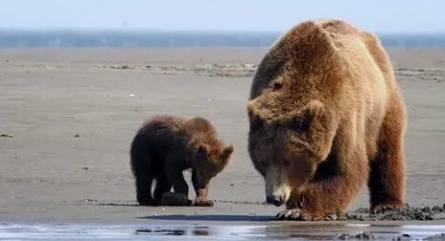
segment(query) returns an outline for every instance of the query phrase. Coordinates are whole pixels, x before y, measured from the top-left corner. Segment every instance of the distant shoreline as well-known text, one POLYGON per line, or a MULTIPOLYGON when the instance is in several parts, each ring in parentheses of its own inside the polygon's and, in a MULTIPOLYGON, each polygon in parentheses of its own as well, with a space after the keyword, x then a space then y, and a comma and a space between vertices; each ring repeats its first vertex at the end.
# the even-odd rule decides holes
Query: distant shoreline
MULTIPOLYGON (((249 48, 268 47, 282 34, 278 32, 249 32, 233 31, 229 32, 203 31, 136 31, 114 30, 26 30, 0 29, 0 48, 89 48, 93 47, 120 48, 172 48, 209 47, 213 48, 218 47, 240 47, 249 48)), ((377 33, 385 47, 403 47, 418 48, 445 47, 445 33, 434 33, 420 34, 412 33, 382 34, 377 33)))

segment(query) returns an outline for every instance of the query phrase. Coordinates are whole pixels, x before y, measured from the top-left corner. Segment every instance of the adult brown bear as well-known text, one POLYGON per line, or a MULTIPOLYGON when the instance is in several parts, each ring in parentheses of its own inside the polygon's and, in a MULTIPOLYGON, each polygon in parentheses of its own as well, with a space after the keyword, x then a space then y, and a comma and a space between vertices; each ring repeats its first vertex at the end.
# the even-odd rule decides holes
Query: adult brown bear
POLYGON ((404 205, 405 173, 403 142, 406 123, 406 114, 405 105, 394 75, 391 63, 378 38, 370 33, 359 29, 342 20, 330 19, 304 22, 294 27, 278 39, 271 47, 259 65, 251 87, 250 99, 247 107, 250 125, 248 144, 249 153, 255 167, 265 178, 266 201, 277 206, 286 205, 286 210, 277 214, 277 218, 316 220, 330 214, 344 211, 355 198, 360 189, 367 181, 370 193, 371 210, 377 211, 404 205))

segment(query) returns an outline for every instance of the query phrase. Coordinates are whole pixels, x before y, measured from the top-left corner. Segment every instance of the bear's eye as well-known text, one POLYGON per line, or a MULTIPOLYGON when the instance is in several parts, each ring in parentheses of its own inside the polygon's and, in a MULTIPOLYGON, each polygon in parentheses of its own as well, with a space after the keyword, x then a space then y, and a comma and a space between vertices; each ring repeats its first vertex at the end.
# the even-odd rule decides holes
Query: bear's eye
POLYGON ((199 174, 203 176, 204 174, 204 172, 203 171, 199 171, 199 174))
POLYGON ((296 117, 291 120, 293 121, 290 121, 289 126, 293 131, 300 132, 300 131, 305 129, 307 127, 305 127, 302 119, 300 118, 302 117, 296 117))
POLYGON ((277 90, 281 88, 282 88, 283 84, 280 82, 275 82, 272 84, 272 88, 273 90, 277 90))
POLYGON ((288 167, 286 166, 290 166, 291 162, 287 160, 285 161, 283 161, 283 166, 288 167))

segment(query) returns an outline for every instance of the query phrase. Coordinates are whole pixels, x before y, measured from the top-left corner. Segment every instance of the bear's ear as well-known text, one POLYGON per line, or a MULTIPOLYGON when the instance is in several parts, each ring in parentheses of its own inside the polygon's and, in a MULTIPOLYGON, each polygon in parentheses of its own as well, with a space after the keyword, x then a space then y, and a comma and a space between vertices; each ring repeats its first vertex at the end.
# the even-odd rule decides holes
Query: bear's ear
POLYGON ((203 155, 207 154, 207 146, 202 144, 200 145, 199 146, 197 150, 197 153, 201 155, 203 155))
POLYGON ((304 130, 308 130, 310 129, 313 122, 315 120, 322 114, 324 107, 324 106, 320 101, 316 100, 312 100, 307 104, 304 112, 304 116, 303 120, 302 127, 304 130))
POLYGON ((316 100, 312 100, 307 104, 307 108, 310 114, 313 118, 315 118, 320 115, 324 108, 324 106, 320 101, 316 100))
POLYGON ((231 145, 227 146, 223 151, 222 156, 223 161, 227 164, 232 161, 230 157, 233 152, 234 152, 234 148, 233 145, 231 145))
POLYGON ((256 105, 256 101, 249 101, 247 108, 248 116, 250 121, 249 126, 250 132, 252 133, 261 128, 263 124, 262 120, 259 117, 256 113, 257 108, 259 108, 256 105))
POLYGON ((299 51, 298 50, 299 55, 298 59, 303 61, 299 61, 300 68, 308 70, 313 69, 314 63, 318 62, 323 63, 330 61, 336 52, 336 48, 331 38, 328 33, 312 21, 308 21, 296 27, 297 31, 299 31, 289 36, 297 38, 298 39, 299 51), (313 54, 315 50, 318 54, 313 54))

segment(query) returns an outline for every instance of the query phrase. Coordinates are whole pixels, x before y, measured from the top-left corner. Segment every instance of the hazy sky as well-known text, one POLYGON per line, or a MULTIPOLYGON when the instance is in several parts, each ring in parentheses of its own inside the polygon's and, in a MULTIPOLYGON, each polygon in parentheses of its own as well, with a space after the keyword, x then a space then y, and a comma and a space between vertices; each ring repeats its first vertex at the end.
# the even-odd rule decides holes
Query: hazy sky
POLYGON ((83 28, 106 29, 149 29, 182 30, 262 30, 282 31, 301 21, 308 19, 333 17, 346 19, 358 26, 373 31, 384 32, 425 32, 440 31, 445 32, 445 0, 305 0, 167 0, 0 0, 0 28, 25 28, 30 29, 53 28, 83 28))

